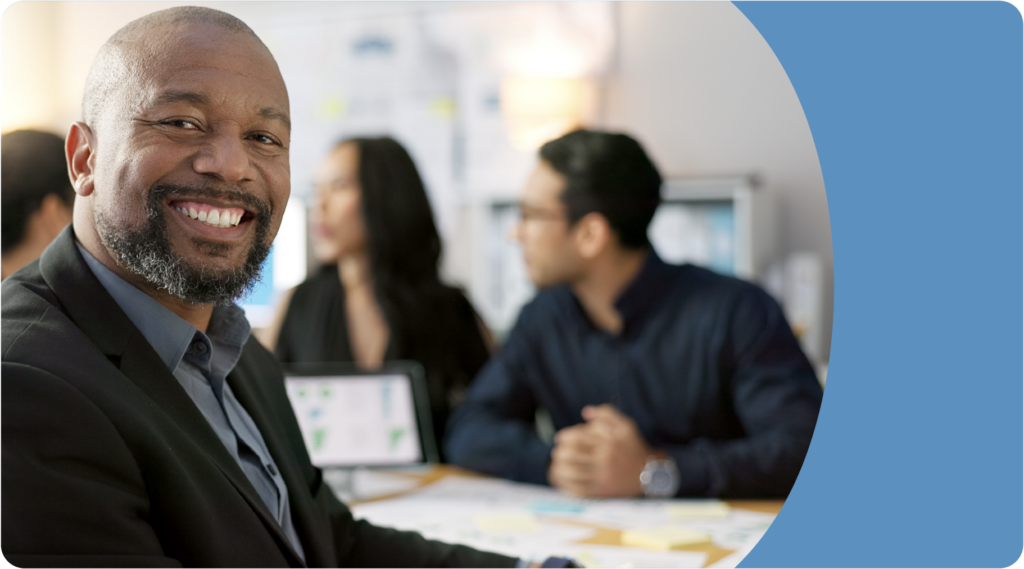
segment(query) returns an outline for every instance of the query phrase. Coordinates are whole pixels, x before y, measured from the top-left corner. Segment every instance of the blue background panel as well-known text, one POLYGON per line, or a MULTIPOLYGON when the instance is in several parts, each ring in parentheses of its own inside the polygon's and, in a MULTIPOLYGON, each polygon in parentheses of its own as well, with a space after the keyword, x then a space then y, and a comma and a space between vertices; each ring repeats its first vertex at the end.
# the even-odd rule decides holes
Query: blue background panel
POLYGON ((1024 376, 1022 338, 1022 221, 1024 185, 1022 153, 1022 18, 1014 5, 996 2, 738 2, 737 6, 763 35, 788 74, 806 114, 821 163, 828 200, 834 247, 835 305, 831 359, 824 402, 812 446, 796 486, 775 523, 741 566, 751 567, 1003 567, 1014 563, 1022 553, 1022 409, 1024 376))
POLYGON ((273 259, 275 250, 273 248, 261 267, 260 278, 258 282, 250 293, 238 302, 238 304, 247 305, 270 306, 274 299, 273 272, 273 259))

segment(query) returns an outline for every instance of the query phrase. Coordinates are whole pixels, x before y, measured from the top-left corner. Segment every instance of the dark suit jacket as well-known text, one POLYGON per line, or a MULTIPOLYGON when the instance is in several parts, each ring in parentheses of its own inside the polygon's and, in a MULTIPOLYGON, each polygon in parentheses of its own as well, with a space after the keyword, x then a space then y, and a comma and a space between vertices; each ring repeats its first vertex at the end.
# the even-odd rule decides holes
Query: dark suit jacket
MULTIPOLYGON (((18 566, 302 566, 302 562, 251 484, 172 373, 91 272, 78 252, 70 226, 33 264, 4 281, 2 291, 2 550, 8 560, 18 566)), ((416 534, 375 527, 354 519, 321 479, 321 471, 311 465, 285 392, 279 364, 251 337, 239 362, 226 379, 258 427, 288 487, 293 520, 309 566, 513 566, 512 558, 426 540, 416 534)))

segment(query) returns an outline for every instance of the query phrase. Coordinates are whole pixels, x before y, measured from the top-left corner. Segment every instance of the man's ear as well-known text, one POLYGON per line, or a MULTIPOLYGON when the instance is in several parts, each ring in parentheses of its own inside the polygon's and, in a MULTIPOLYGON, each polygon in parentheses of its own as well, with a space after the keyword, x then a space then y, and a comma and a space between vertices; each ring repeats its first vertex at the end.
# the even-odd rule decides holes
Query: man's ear
POLYGON ((65 144, 65 148, 70 180, 78 196, 85 197, 91 194, 94 190, 95 148, 95 135, 89 126, 82 122, 76 122, 71 125, 65 144))
POLYGON ((586 259, 591 259, 596 257, 608 247, 613 236, 609 222, 605 216, 595 211, 584 216, 576 222, 574 229, 574 236, 579 254, 586 259))

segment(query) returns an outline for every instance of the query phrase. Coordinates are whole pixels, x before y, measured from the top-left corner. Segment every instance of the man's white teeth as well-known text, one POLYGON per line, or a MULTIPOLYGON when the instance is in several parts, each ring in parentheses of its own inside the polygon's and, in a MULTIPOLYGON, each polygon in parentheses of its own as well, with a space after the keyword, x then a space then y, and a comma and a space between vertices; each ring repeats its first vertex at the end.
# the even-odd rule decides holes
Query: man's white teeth
POLYGON ((213 209, 208 212, 204 211, 198 211, 194 208, 176 207, 178 211, 205 224, 222 228, 226 228, 237 225, 241 219, 243 214, 234 214, 213 209))

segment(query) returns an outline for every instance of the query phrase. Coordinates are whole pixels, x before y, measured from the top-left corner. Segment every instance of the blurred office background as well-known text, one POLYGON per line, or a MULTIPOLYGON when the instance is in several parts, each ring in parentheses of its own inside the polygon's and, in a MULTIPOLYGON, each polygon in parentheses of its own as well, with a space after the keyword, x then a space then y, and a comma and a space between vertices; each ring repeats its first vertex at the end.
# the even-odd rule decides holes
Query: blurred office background
POLYGON ((292 108, 292 200, 260 288, 244 304, 255 327, 269 323, 278 295, 304 279, 313 262, 307 251, 306 213, 315 167, 333 143, 344 136, 390 134, 409 148, 425 179, 445 245, 444 273, 448 281, 465 288, 490 329, 501 339, 533 292, 507 228, 516 220, 515 202, 541 143, 579 126, 628 132, 642 142, 666 178, 665 202, 651 227, 652 241, 664 259, 691 262, 762 284, 781 302, 808 355, 823 370, 829 360, 832 320, 832 244, 825 189, 811 133, 787 74, 758 32, 730 2, 20 2, 9 7, 2 17, 0 129, 37 128, 63 134, 79 114, 81 93, 91 60, 104 40, 128 21, 158 9, 185 4, 210 6, 237 15, 257 32, 275 55, 289 89, 292 108))

